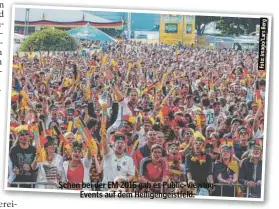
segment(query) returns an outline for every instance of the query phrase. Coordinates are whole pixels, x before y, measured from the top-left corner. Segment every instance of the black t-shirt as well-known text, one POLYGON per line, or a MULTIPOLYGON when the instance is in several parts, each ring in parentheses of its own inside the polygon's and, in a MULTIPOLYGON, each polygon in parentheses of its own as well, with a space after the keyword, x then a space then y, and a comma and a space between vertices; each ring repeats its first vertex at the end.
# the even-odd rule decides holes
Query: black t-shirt
POLYGON ((33 170, 32 171, 31 165, 36 155, 36 149, 35 147, 31 145, 26 149, 21 148, 19 145, 15 145, 17 146, 12 147, 10 153, 10 157, 12 162, 12 166, 13 168, 16 167, 19 169, 19 175, 16 176, 15 182, 35 182, 37 175, 36 177, 37 172, 33 170), (25 164, 29 165, 30 169, 30 171, 27 171, 23 169, 23 165, 25 164))
POLYGON ((200 161, 196 161, 192 160, 193 154, 188 154, 186 157, 185 162, 186 172, 190 172, 192 176, 192 179, 195 180, 196 183, 202 183, 200 184, 207 183, 207 178, 211 173, 212 175, 212 161, 211 157, 207 154, 205 154, 205 162, 203 163, 198 162, 200 161))
POLYGON ((241 156, 247 151, 247 147, 242 147, 238 144, 235 144, 234 147, 235 156, 239 158, 240 160, 241 158, 241 156))

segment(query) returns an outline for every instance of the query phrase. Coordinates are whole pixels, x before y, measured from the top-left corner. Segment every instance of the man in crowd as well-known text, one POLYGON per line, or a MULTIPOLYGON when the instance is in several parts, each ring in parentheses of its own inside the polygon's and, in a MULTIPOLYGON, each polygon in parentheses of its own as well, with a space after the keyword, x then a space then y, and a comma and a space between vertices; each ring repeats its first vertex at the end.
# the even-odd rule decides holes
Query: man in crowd
MULTIPOLYGON (((10 156, 11 164, 13 171, 14 172, 10 173, 9 182, 10 185, 17 187, 17 185, 12 183, 15 182, 36 182, 36 171, 32 169, 31 165, 36 155, 36 148, 31 145, 30 144, 31 137, 30 135, 30 131, 28 125, 22 125, 18 127, 17 128, 18 140, 15 145, 11 148, 10 152, 10 156)), ((19 187, 26 188, 31 188, 32 185, 28 184, 23 184, 19 187)))
POLYGON ((261 196, 261 191, 262 171, 262 158, 261 160, 262 154, 262 146, 260 140, 251 140, 249 144, 249 157, 245 159, 241 162, 241 165, 239 175, 239 182, 244 185, 246 186, 246 187, 244 192, 249 195, 256 198, 260 198, 261 196))
POLYGON ((125 149, 127 145, 125 141, 125 136, 121 134, 114 135, 114 139, 113 148, 109 148, 108 140, 107 142, 106 136, 101 136, 103 137, 102 139, 104 151, 103 156, 104 154, 104 162, 103 166, 104 174, 103 183, 108 184, 106 183, 111 182, 120 177, 123 178, 130 182, 135 174, 135 168, 134 163, 132 158, 125 153, 125 149))
MULTIPOLYGON (((203 139, 199 138, 196 138, 194 142, 193 148, 193 153, 187 155, 185 163, 186 167, 186 171, 188 182, 194 182, 198 184, 210 183, 213 184, 212 164, 212 160, 210 156, 207 154, 203 153, 202 149, 204 148, 204 143, 203 139)), ((202 189, 208 189, 206 188, 199 188, 202 189)), ((211 188, 212 190, 213 192, 213 188, 211 188)))

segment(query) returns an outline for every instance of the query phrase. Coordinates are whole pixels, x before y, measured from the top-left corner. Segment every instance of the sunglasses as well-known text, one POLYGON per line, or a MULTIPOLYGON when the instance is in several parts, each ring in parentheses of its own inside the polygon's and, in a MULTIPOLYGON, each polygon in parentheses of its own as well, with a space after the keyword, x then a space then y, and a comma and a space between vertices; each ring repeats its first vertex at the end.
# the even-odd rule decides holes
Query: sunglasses
POLYGON ((18 136, 29 136, 29 134, 27 133, 23 133, 18 136))
POLYGON ((249 133, 246 132, 240 132, 239 135, 245 135, 249 133))
POLYGON ((184 136, 192 136, 192 133, 191 132, 188 132, 184 133, 184 136))

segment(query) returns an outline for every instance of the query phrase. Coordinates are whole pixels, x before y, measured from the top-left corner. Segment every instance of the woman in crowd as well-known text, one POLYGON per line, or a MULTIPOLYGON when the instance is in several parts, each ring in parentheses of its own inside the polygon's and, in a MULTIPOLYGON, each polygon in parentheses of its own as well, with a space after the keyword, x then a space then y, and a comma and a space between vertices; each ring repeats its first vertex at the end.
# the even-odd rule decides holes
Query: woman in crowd
POLYGON ((50 183, 48 186, 48 184, 44 185, 37 185, 37 188, 44 189, 55 189, 59 182, 64 182, 65 180, 64 172, 63 167, 63 159, 60 155, 55 153, 56 145, 55 140, 52 136, 47 136, 47 141, 44 145, 45 154, 45 159, 42 159, 45 161, 38 162, 38 158, 37 156, 31 165, 32 169, 34 170, 38 169, 37 182, 41 182, 50 183))
POLYGON ((73 144, 72 149, 71 160, 67 161, 64 161, 63 165, 64 171, 64 175, 66 179, 66 182, 70 182, 72 184, 77 184, 81 185, 83 183, 81 182, 88 183, 86 184, 91 183, 90 178, 90 170, 92 162, 92 157, 90 151, 88 150, 87 156, 83 157, 82 150, 82 145, 75 141, 73 144))

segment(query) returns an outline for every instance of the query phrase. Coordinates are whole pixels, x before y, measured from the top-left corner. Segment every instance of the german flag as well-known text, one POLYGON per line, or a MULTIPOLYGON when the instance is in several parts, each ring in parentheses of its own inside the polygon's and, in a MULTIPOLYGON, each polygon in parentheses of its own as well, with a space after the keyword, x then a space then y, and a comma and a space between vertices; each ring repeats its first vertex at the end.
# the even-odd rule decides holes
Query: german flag
POLYGON ((255 89, 255 94, 256 102, 258 106, 259 107, 260 107, 262 103, 261 98, 260 91, 258 88, 256 91, 255 89))
POLYGON ((143 90, 142 93, 142 94, 146 94, 147 93, 151 90, 157 86, 155 85, 159 82, 157 81, 156 81, 150 85, 143 90))

